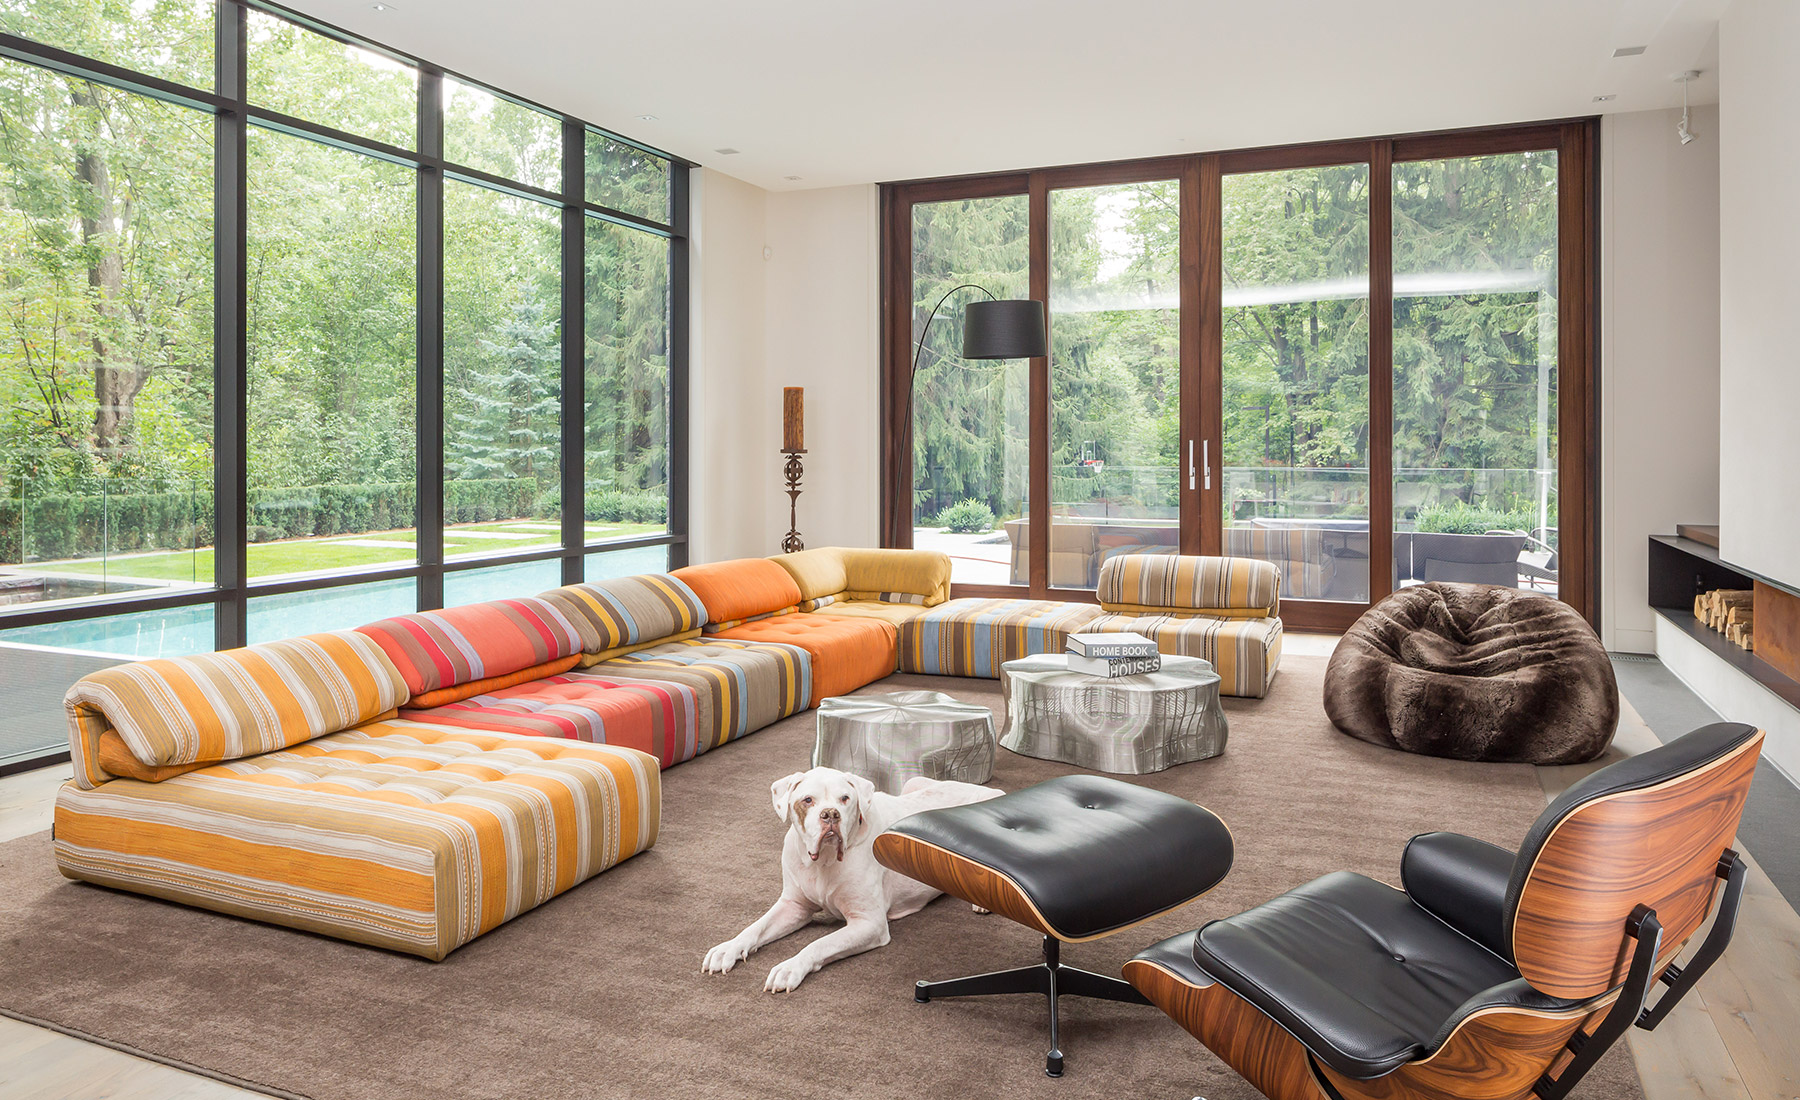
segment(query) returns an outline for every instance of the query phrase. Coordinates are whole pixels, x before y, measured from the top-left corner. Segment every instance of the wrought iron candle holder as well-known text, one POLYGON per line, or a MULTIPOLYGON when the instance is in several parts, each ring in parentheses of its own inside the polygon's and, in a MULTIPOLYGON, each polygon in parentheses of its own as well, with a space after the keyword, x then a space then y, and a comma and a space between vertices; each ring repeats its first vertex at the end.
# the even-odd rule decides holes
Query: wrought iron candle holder
POLYGON ((797 499, 801 492, 801 481, 804 471, 801 456, 807 452, 803 449, 793 450, 783 449, 786 456, 783 472, 786 484, 786 492, 790 499, 790 529, 781 544, 784 553, 793 553, 804 549, 804 544, 797 528, 797 499))

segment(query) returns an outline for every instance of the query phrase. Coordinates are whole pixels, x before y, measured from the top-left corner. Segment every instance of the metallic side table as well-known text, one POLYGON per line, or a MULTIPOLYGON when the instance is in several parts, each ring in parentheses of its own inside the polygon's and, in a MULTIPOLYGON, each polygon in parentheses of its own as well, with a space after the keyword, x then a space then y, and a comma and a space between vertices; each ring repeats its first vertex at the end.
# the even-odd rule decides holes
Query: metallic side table
POLYGON ((1000 745, 1022 755, 1061 761, 1092 770, 1126 774, 1144 774, 1223 753, 1229 728, 1218 697, 1220 678, 1207 660, 1166 654, 1157 673, 1109 679, 1069 671, 1065 654, 1044 654, 1007 662, 1003 667, 1002 690, 1007 702, 1008 720, 1000 745))
POLYGON ((981 784, 991 778, 995 755, 995 737, 991 710, 936 691, 901 692, 826 698, 817 710, 817 735, 811 763, 866 777, 886 793, 899 794, 906 781, 917 776, 981 784))

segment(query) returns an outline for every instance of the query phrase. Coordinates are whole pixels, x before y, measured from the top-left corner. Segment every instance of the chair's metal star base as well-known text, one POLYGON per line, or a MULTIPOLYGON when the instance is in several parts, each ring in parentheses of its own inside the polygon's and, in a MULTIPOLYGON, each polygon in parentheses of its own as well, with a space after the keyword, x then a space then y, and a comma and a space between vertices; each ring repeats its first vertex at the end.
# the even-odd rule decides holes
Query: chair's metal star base
POLYGON ((1050 1049, 1046 1055, 1045 1072, 1050 1077, 1062 1077, 1064 1059, 1059 1036, 1058 998, 1065 995, 1139 1004, 1151 1004, 1145 997, 1125 981, 1060 964, 1060 941, 1046 935, 1043 940, 1043 960, 1041 964, 935 982, 920 981, 915 984, 914 998, 917 1003, 928 1003, 934 998, 1036 993, 1047 997, 1050 1020, 1050 1049))

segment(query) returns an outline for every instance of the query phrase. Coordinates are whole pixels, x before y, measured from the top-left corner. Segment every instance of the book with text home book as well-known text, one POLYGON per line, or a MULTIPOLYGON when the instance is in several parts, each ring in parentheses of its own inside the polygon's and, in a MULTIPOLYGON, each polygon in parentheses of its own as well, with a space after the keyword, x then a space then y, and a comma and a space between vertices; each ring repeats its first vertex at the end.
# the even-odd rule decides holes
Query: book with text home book
POLYGON ((1155 642, 1141 635, 1133 633, 1076 633, 1068 636, 1065 647, 1068 652, 1075 655, 1092 658, 1135 657, 1156 655, 1159 651, 1155 642))
POLYGON ((1160 653, 1146 656, 1108 658, 1086 657, 1069 653, 1067 660, 1069 671, 1108 679, 1147 674, 1159 671, 1161 663, 1160 653))

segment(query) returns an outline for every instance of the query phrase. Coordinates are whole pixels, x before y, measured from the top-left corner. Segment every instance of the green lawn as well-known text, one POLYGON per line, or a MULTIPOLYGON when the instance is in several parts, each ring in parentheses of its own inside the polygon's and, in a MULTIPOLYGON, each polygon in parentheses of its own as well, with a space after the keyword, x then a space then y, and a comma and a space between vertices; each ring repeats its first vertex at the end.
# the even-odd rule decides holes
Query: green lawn
MULTIPOLYGON (((252 543, 248 548, 249 574, 258 577, 339 570, 412 561, 415 556, 413 530, 252 543), (391 549, 368 543, 394 543, 391 549)), ((25 568, 43 571, 162 581, 208 582, 213 574, 213 548, 192 550, 37 563, 25 568)), ((445 548, 447 557, 508 553, 557 545, 558 532, 530 530, 518 525, 541 521, 513 521, 464 525, 445 529, 445 548), (525 536, 512 538, 479 538, 470 534, 525 536)), ((659 524, 587 523, 587 540, 614 539, 661 532, 665 528, 659 524)))

